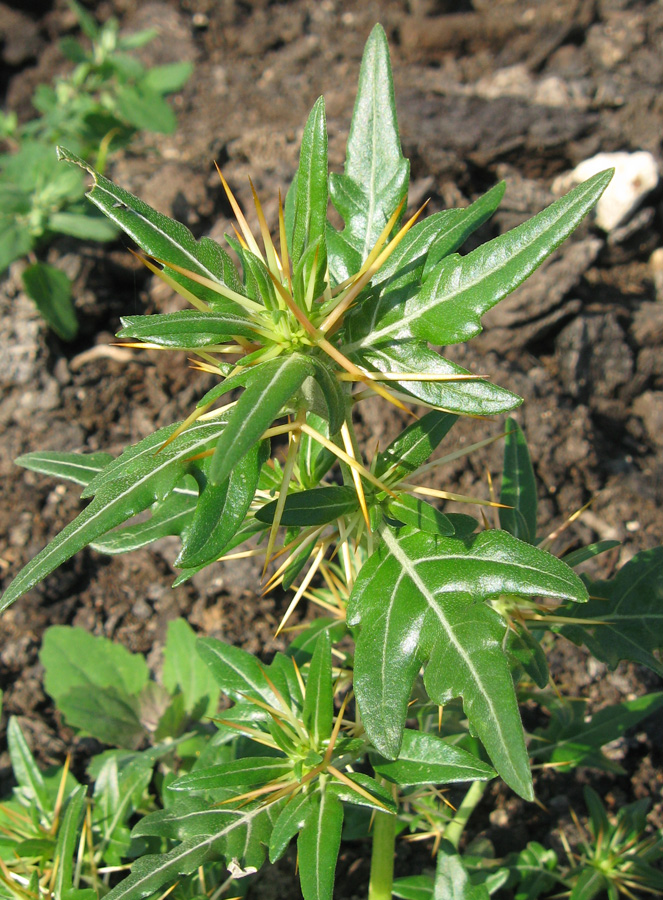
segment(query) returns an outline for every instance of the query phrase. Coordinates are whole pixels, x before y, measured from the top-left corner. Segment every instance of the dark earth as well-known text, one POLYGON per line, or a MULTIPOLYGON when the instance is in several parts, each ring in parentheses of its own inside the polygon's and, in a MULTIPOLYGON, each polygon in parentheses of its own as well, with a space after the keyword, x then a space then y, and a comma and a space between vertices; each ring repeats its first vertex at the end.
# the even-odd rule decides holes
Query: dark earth
MULTIPOLYGON (((404 153, 412 160, 411 206, 430 197, 429 211, 466 204, 503 177, 509 182, 502 208, 478 238, 483 241, 519 223, 551 202, 553 180, 596 152, 649 150, 661 165, 663 128, 663 3, 625 0, 477 0, 455 3, 442 0, 242 2, 235 0, 111 0, 90 6, 101 21, 115 14, 127 32, 156 25, 161 35, 140 52, 148 65, 186 59, 195 63, 194 75, 173 102, 180 122, 176 135, 146 135, 112 159, 109 176, 160 210, 183 221, 196 234, 222 238, 232 219, 212 163, 216 159, 241 202, 248 203, 250 174, 271 222, 276 220, 278 188, 285 191, 296 169, 299 137, 309 109, 321 92, 327 100, 331 168, 341 169, 363 44, 374 22, 382 22, 390 40, 404 153)), ((659 183, 625 224, 606 234, 588 221, 535 276, 485 318, 485 332, 468 347, 449 348, 448 356, 525 397, 517 416, 527 435, 539 482, 541 533, 548 534, 591 499, 592 506, 558 541, 558 550, 613 536, 623 542, 591 569, 604 577, 639 551, 663 542, 663 190, 659 183)), ((6 582, 79 511, 78 491, 13 466, 15 456, 34 449, 118 451, 184 414, 211 383, 190 369, 184 357, 109 347, 121 314, 174 310, 176 301, 131 258, 126 239, 108 247, 60 239, 47 254, 74 279, 81 334, 68 345, 51 335, 20 288, 20 263, 0 282, 0 492, 0 577, 6 582)), ((184 615, 195 628, 267 657, 284 645, 272 636, 286 602, 282 596, 258 597, 259 570, 252 561, 211 567, 187 585, 171 590, 176 547, 168 539, 144 551, 110 559, 87 550, 3 614, 0 624, 0 686, 4 691, 3 732, 8 715, 18 715, 41 764, 61 762, 70 748, 80 777, 94 745, 66 728, 43 691, 37 654, 45 627, 70 623, 121 642, 158 668, 167 622, 184 615)), ((488 837, 499 856, 536 839, 561 851, 560 828, 575 841, 571 810, 584 814, 580 785, 593 784, 612 812, 638 797, 653 798, 652 826, 663 827, 663 723, 653 718, 608 749, 628 774, 608 775, 584 768, 569 776, 547 770, 536 776, 541 807, 526 804, 498 783, 490 786, 470 825, 468 838, 488 837)), ((35 86, 67 70, 57 39, 75 31, 75 20, 64 1, 0 3, 0 47, 5 107, 24 120, 34 115, 30 99, 35 86)), ((563 693, 589 698, 588 712, 662 687, 658 678, 634 665, 622 664, 612 672, 560 637, 551 649, 551 669, 563 693)), ((487 473, 499 476, 500 442, 440 472, 438 487, 488 497, 487 473)), ((368 876, 367 848, 360 844, 342 849, 335 896, 364 898, 368 876)), ((361 406, 361 437, 383 446, 403 422, 373 399, 361 406)), ((278 876, 258 877, 253 897, 296 896, 292 853, 278 876)), ((433 865, 426 845, 399 843, 396 875, 415 874, 433 865)), ((503 421, 464 420, 453 434, 467 444, 500 432, 503 421)), ((5 790, 12 782, 7 753, 1 754, 0 775, 5 790)))

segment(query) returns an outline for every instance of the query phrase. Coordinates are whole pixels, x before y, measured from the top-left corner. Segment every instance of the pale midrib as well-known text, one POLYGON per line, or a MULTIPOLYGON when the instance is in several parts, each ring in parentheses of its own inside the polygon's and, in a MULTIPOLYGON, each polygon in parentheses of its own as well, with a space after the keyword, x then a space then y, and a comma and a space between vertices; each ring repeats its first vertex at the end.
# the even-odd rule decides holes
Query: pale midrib
MULTIPOLYGON (((515 253, 506 257, 502 263, 493 268, 487 273, 481 268, 479 276, 471 279, 462 278, 464 274, 462 270, 470 256, 462 257, 457 264, 461 270, 460 275, 462 282, 450 293, 441 298, 434 295, 426 307, 420 307, 408 315, 404 314, 399 320, 377 331, 373 331, 360 340, 344 345, 343 351, 346 355, 354 350, 380 341, 386 336, 402 331, 412 321, 418 319, 428 311, 443 303, 451 302, 481 284, 481 282, 492 278, 524 253, 528 251, 543 237, 556 228, 560 220, 565 216, 577 205, 581 205, 585 195, 575 198, 570 207, 563 207, 554 219, 552 224, 546 223, 533 239, 515 253)), ((496 250, 504 250, 503 246, 493 248, 492 253, 496 250)), ((484 247, 490 247, 490 243, 484 247)))
MULTIPOLYGON (((214 281, 220 284, 223 284, 216 273, 209 269, 190 251, 183 247, 179 242, 157 226, 144 215, 132 207, 127 204, 109 190, 100 184, 95 179, 95 188, 115 201, 119 200, 128 209, 142 221, 146 223, 155 232, 167 240, 171 245, 175 247, 194 263, 197 270, 203 272, 214 281)), ((141 245, 141 241, 136 235, 134 230, 129 228, 124 224, 120 226, 130 234, 139 245, 141 245)), ((103 212, 107 212, 105 208, 99 204, 103 212)), ((94 202, 93 192, 91 192, 90 197, 94 202)), ((192 240, 195 240, 192 235, 192 240)))
MULTIPOLYGON (((33 561, 34 565, 28 565, 23 571, 25 577, 21 578, 20 573, 6 591, 0 604, 0 609, 4 608, 4 597, 8 593, 12 596, 20 596, 15 590, 22 584, 34 584, 28 576, 41 569, 44 564, 63 547, 73 540, 79 533, 111 508, 119 504, 138 488, 176 461, 177 457, 171 457, 165 459, 161 466, 152 469, 111 500, 103 503, 98 511, 83 521, 77 528, 66 534, 64 538, 58 542, 58 538, 66 533, 62 532, 55 538, 50 551, 43 555, 39 554, 33 561)), ((209 435, 199 441, 186 447, 186 453, 189 454, 208 443, 212 439, 209 435)), ((90 506, 97 502, 96 496, 90 506)), ((30 589, 26 587, 21 592, 30 589)))
POLYGON ((508 751, 509 744, 506 736, 503 732, 499 716, 493 702, 489 691, 475 668, 472 660, 466 651, 458 641, 448 621, 435 601, 435 597, 420 578, 411 560, 402 550, 395 538, 394 538, 386 528, 383 532, 383 538, 390 551, 419 591, 439 621, 446 633, 450 643, 463 661, 482 695, 491 713, 494 725, 499 735, 503 748, 508 751))

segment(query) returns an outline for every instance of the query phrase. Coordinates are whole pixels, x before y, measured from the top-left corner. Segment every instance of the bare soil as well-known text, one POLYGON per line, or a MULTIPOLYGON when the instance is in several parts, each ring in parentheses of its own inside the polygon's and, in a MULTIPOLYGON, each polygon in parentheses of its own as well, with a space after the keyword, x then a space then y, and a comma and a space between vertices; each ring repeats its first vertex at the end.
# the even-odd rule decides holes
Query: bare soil
MULTIPOLYGON (((509 183, 502 209, 476 239, 484 240, 521 222, 552 200, 552 179, 598 151, 649 150, 661 163, 663 107, 663 4, 641 0, 563 0, 555 4, 522 0, 431 0, 244 2, 236 0, 106 0, 94 8, 100 19, 116 14, 127 32, 155 24, 161 36, 141 51, 149 65, 185 59, 195 62, 193 78, 173 101, 180 121, 175 136, 147 135, 111 162, 110 177, 195 231, 221 239, 232 221, 212 164, 216 159, 241 201, 249 201, 249 174, 274 221, 278 189, 286 190, 296 168, 299 137, 309 108, 320 93, 326 94, 332 169, 341 169, 363 44, 375 21, 383 22, 390 40, 404 152, 412 161, 411 206, 430 196, 430 212, 470 201, 502 177, 509 183)), ((567 546, 614 536, 623 542, 594 570, 606 574, 638 552, 663 541, 663 283, 651 254, 662 245, 663 191, 659 185, 628 223, 606 236, 588 221, 535 276, 487 317, 483 334, 468 347, 449 348, 447 355, 525 397, 518 415, 528 437, 540 485, 541 528, 547 533, 594 497, 591 509, 563 535, 567 546)), ((13 458, 35 448, 115 451, 183 415, 210 384, 175 355, 108 351, 121 314, 173 310, 173 299, 135 264, 124 240, 109 249, 62 239, 48 253, 74 280, 81 331, 74 344, 64 344, 48 332, 20 288, 20 264, 0 284, 0 575, 7 581, 80 509, 76 490, 14 467, 13 458)), ((168 539, 138 553, 110 559, 89 551, 80 554, 3 615, 0 625, 0 685, 4 693, 4 717, 18 715, 42 763, 59 762, 73 745, 76 770, 81 772, 92 748, 63 725, 43 691, 37 654, 44 628, 59 623, 79 625, 123 643, 158 667, 167 622, 181 614, 202 631, 268 656, 283 645, 272 636, 285 602, 281 596, 258 597, 259 570, 251 563, 211 568, 188 585, 172 590, 174 546, 168 539)), ((612 751, 628 775, 541 773, 536 786, 545 810, 525 803, 495 784, 477 811, 469 836, 488 836, 500 855, 536 839, 559 849, 559 828, 571 828, 570 808, 583 811, 579 784, 592 783, 613 811, 636 797, 653 797, 653 824, 663 827, 663 722, 650 719, 636 734, 617 742, 612 751)), ((0 47, 5 105, 24 120, 35 114, 29 101, 35 85, 67 69, 56 42, 76 25, 63 0, 28 3, 0 3, 0 47)), ((625 663, 612 672, 560 638, 551 654, 554 674, 563 691, 588 697, 590 710, 661 687, 653 675, 625 663)), ((487 495, 486 471, 499 474, 501 450, 497 445, 453 464, 438 477, 446 489, 487 495)), ((344 849, 339 865, 337 897, 364 896, 369 871, 361 844, 344 849)), ((361 412, 361 437, 382 444, 402 423, 379 403, 369 400, 361 412)), ((255 897, 296 896, 290 858, 281 875, 260 879, 255 897)), ((399 843, 397 875, 415 874, 432 863, 421 845, 399 843)), ((466 444, 498 432, 503 422, 466 420, 453 433, 466 444)), ((10 777, 7 754, 0 754, 0 778, 6 786, 10 777)))

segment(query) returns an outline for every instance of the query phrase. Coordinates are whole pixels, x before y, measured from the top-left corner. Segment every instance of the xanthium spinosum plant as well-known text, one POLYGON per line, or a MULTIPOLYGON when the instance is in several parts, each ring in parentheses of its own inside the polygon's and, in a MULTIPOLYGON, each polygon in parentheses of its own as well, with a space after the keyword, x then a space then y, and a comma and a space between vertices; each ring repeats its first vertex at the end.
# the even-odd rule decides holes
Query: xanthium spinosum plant
MULTIPOLYGON (((181 538, 176 586, 221 557, 263 556, 272 567, 268 585, 295 589, 281 628, 301 598, 311 599, 326 613, 302 629, 288 651, 266 666, 244 651, 208 637, 198 641, 198 654, 231 701, 206 752, 168 784, 169 803, 139 820, 132 833, 161 850, 140 858, 108 895, 109 900, 132 900, 159 892, 219 857, 237 873, 279 858, 297 834, 299 871, 304 898, 331 898, 344 819, 363 806, 374 814, 371 900, 391 897, 397 816, 424 819, 440 783, 471 782, 470 793, 496 774, 523 798, 533 799, 532 775, 515 686, 523 679, 544 689, 549 675, 539 638, 546 629, 559 629, 609 664, 632 658, 660 672, 661 549, 638 555, 610 582, 583 581, 572 567, 614 545, 602 541, 560 561, 536 534, 536 486, 523 434, 511 418, 507 426, 503 482, 499 508, 499 527, 439 507, 438 501, 481 501, 421 485, 422 476, 465 450, 428 461, 461 415, 482 416, 513 412, 522 399, 446 359, 432 348, 467 341, 481 331, 481 316, 517 287, 576 228, 609 183, 611 171, 599 173, 520 226, 461 256, 457 249, 496 211, 505 190, 501 183, 467 207, 406 218, 409 166, 401 151, 386 36, 377 25, 366 44, 343 174, 328 174, 325 105, 318 99, 304 128, 297 174, 280 208, 274 238, 252 187, 260 234, 255 235, 221 174, 238 226, 227 241, 241 263, 241 275, 221 245, 191 233, 98 173, 65 148, 58 155, 93 175, 89 199, 140 246, 146 267, 191 305, 181 312, 124 318, 119 336, 128 346, 188 351, 197 368, 220 379, 185 420, 160 429, 120 455, 33 452, 17 460, 23 467, 78 482, 90 504, 9 584, 0 606, 4 608, 86 545, 110 554, 137 549, 167 534, 181 538), (373 394, 411 414, 411 422, 388 447, 367 456, 353 429, 353 408, 373 394), (345 224, 339 231, 326 220, 330 200, 345 224), (271 438, 288 443, 281 458, 271 458, 271 438)), ((444 845, 457 846, 461 820, 451 818, 444 845)))

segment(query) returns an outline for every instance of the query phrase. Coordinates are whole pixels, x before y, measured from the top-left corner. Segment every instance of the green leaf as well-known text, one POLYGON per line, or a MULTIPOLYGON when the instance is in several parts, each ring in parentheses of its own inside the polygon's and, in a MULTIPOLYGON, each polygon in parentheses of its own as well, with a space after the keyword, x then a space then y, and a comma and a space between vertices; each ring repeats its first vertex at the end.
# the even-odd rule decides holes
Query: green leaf
POLYGON ((243 700, 246 695, 258 698, 273 706, 278 706, 278 701, 272 689, 266 681, 264 671, 256 657, 242 649, 212 638, 198 639, 197 650, 202 659, 209 668, 216 682, 223 692, 233 699, 239 701, 243 700))
MULTIPOLYGON (((316 487, 337 459, 336 455, 308 434, 301 434, 299 458, 300 475, 302 484, 307 489, 316 487)), ((329 438, 330 434, 329 422, 324 418, 312 412, 307 412, 306 423, 324 437, 329 438)))
POLYGON ((58 828, 56 846, 53 861, 55 876, 52 889, 54 900, 62 900, 72 888, 73 863, 77 850, 80 837, 80 831, 86 807, 86 797, 87 789, 86 785, 78 785, 70 795, 67 801, 63 816, 58 828))
POLYGON ((303 711, 303 722, 313 742, 313 746, 321 748, 324 741, 328 740, 332 732, 334 708, 333 698, 331 646, 329 633, 326 629, 319 633, 309 668, 306 684, 306 690, 303 711))
POLYGON ((67 0, 68 6, 74 13, 83 33, 93 42, 100 38, 101 30, 93 16, 76 0, 67 0))
POLYGON ((556 767, 593 766, 604 770, 623 772, 622 768, 603 755, 600 748, 617 739, 663 707, 663 692, 656 692, 606 707, 597 712, 588 720, 586 716, 586 702, 582 700, 567 700, 548 703, 551 716, 546 729, 537 729, 529 754, 538 761, 552 762, 556 767))
MULTIPOLYGON (((413 381, 391 382, 392 386, 404 394, 429 406, 442 408, 446 411, 463 415, 486 416, 512 411, 522 404, 522 399, 513 393, 486 380, 473 378, 467 381, 413 381)), ((372 370, 385 373, 425 373, 435 376, 455 377, 473 375, 468 370, 442 357, 425 343, 408 338, 381 342, 371 346, 369 337, 367 345, 350 352, 347 344, 343 350, 356 362, 372 370)), ((358 342, 353 340, 349 347, 358 347, 358 342)))
POLYGON ((591 866, 582 870, 574 884, 569 896, 569 900, 591 900, 599 894, 605 892, 610 885, 610 881, 603 873, 600 869, 591 866))
POLYGON ((393 815, 397 814, 397 807, 390 789, 386 786, 379 783, 376 779, 362 773, 346 772, 347 778, 365 793, 360 793, 358 789, 354 789, 348 784, 335 779, 327 784, 325 790, 343 802, 382 812, 387 812, 393 815))
POLYGON ((45 670, 44 685, 47 692, 59 707, 62 699, 75 687, 81 687, 93 694, 96 688, 116 687, 128 695, 138 695, 147 683, 149 676, 149 671, 143 655, 130 653, 125 647, 102 636, 94 636, 82 628, 66 626, 52 626, 45 632, 39 657, 45 670))
POLYGON ((148 519, 116 529, 92 541, 90 545, 94 550, 111 555, 124 553, 139 549, 166 536, 180 536, 191 521, 198 502, 198 491, 185 488, 176 488, 165 500, 156 502, 151 508, 151 514, 148 519))
POLYGON ((41 773, 32 754, 16 717, 10 717, 7 729, 7 741, 13 774, 25 798, 30 804, 34 804, 44 818, 51 810, 51 805, 47 788, 41 773))
POLYGON ((486 886, 482 884, 472 884, 462 858, 451 844, 444 839, 440 844, 438 855, 433 894, 433 900, 489 900, 489 892, 486 886))
MULTIPOLYGON (((239 293, 244 292, 238 275, 227 253, 213 240, 206 238, 196 241, 190 231, 183 225, 158 212, 96 171, 84 160, 61 147, 57 147, 58 159, 74 163, 87 171, 94 179, 94 185, 87 195, 90 200, 151 256, 171 262, 228 287, 239 293)), ((200 285, 185 276, 171 270, 168 275, 210 305, 213 310, 220 298, 218 293, 200 285)))
POLYGON ((457 420, 458 416, 443 412, 433 411, 426 414, 402 431, 394 441, 382 452, 377 455, 376 464, 376 476, 382 478, 386 475, 390 483, 396 483, 409 476, 425 463, 436 448, 446 436, 457 420))
POLYGON ((59 697, 58 707, 71 727, 78 729, 109 745, 134 749, 143 742, 146 732, 140 718, 140 705, 137 697, 115 687, 96 687, 92 691, 88 686, 76 685, 65 694, 59 697))
POLYGON ((614 548, 620 546, 620 541, 614 540, 604 540, 580 548, 565 555, 563 559, 566 564, 574 568, 582 563, 614 548))
POLYGON ((596 658, 614 668, 621 659, 628 659, 647 666, 659 675, 663 677, 663 666, 653 653, 663 646, 663 547, 657 547, 638 554, 622 567, 614 578, 608 581, 585 579, 591 600, 579 612, 575 606, 559 609, 557 613, 572 618, 576 616, 598 620, 597 625, 578 625, 571 623, 561 629, 563 634, 577 644, 585 644, 596 658))
POLYGON ((88 241, 92 240, 102 242, 115 240, 118 236, 118 230, 111 222, 97 215, 68 212, 57 212, 50 215, 48 222, 49 228, 57 232, 88 241))
POLYGON ((512 621, 505 644, 505 649, 515 668, 521 667, 537 686, 543 689, 547 686, 550 678, 546 654, 534 635, 520 623, 512 621))
POLYGON ((393 883, 393 896, 402 900, 432 900, 433 894, 433 878, 428 875, 417 875, 396 879, 393 883))
POLYGON ((219 695, 219 690, 208 668, 196 652, 197 639, 193 630, 185 620, 180 618, 169 623, 165 648, 162 675, 163 684, 172 696, 178 689, 183 694, 185 712, 189 714, 198 709, 201 715, 213 715, 217 710, 219 695))
MULTIPOLYGON (((442 346, 468 340, 481 331, 481 317, 525 280, 573 231, 599 198, 612 177, 613 169, 594 176, 521 225, 485 244, 463 257, 455 256, 447 257, 432 270, 418 295, 408 301, 401 325, 408 324, 416 336, 442 346)), ((378 341, 387 337, 379 327, 375 336, 378 341)))
POLYGON ((343 817, 343 804, 335 797, 327 791, 312 796, 305 821, 298 838, 298 855, 301 887, 304 900, 332 900, 336 864, 340 845, 343 817))
POLYGON ((299 833, 305 822, 311 806, 314 795, 301 793, 290 800, 280 814, 274 825, 270 839, 269 850, 269 859, 272 864, 283 856, 292 838, 299 833))
POLYGON ((167 134, 171 134, 176 130, 177 122, 175 114, 169 105, 157 91, 138 85, 120 85, 116 90, 115 102, 117 111, 122 119, 138 130, 151 131, 167 134))
POLYGON ((303 355, 293 354, 280 357, 265 364, 251 381, 230 413, 226 432, 222 434, 217 444, 210 471, 210 483, 219 485, 224 481, 238 462, 261 437, 263 433, 281 413, 282 408, 298 390, 306 377, 312 374, 312 365, 303 355))
POLYGON ((269 441, 262 441, 253 446, 232 470, 227 480, 219 485, 212 485, 205 476, 193 519, 182 537, 183 548, 174 565, 189 568, 213 561, 220 556, 239 530, 253 501, 261 470, 269 456, 270 446, 269 441))
MULTIPOLYGON (((120 319, 124 327, 116 334, 118 338, 139 340, 175 349, 191 349, 214 346, 228 341, 237 335, 252 339, 256 337, 254 327, 244 315, 237 315, 231 312, 202 312, 198 310, 184 310, 172 313, 143 316, 125 316, 120 319)), ((237 307, 231 301, 227 301, 228 307, 237 307)))
MULTIPOLYGON (((32 248, 35 241, 29 229, 16 220, 13 216, 5 215, 0 215, 0 275, 15 260, 27 255, 32 248)), ((0 201, 4 201, 6 196, 0 196, 0 201)), ((1 212, 8 212, 4 208, 1 212)))
POLYGON ((292 656, 300 667, 310 660, 315 649, 320 632, 324 630, 330 632, 330 640, 335 643, 341 640, 347 632, 347 628, 343 620, 320 617, 308 623, 305 629, 298 632, 296 636, 290 643, 286 652, 290 656, 292 656))
POLYGON ((480 781, 492 779, 496 775, 492 767, 471 754, 431 734, 405 729, 398 759, 388 760, 378 754, 371 753, 371 764, 377 773, 388 780, 403 787, 427 784, 444 784, 463 781, 480 781))
POLYGON ((499 518, 501 527, 516 537, 533 545, 536 540, 537 516, 537 496, 536 481, 526 441, 522 431, 514 418, 508 418, 506 425, 506 432, 501 494, 499 501, 510 509, 499 508, 499 518))
POLYGON ((85 486, 107 465, 113 460, 112 456, 106 452, 86 453, 72 453, 48 451, 35 451, 16 458, 15 463, 29 470, 58 477, 85 486))
POLYGON ((49 545, 27 564, 6 590, 0 602, 0 610, 6 607, 49 574, 63 562, 97 538, 166 496, 192 467, 191 458, 202 452, 221 435, 225 427, 225 419, 208 423, 196 423, 168 445, 156 453, 176 426, 170 426, 155 433, 128 450, 102 470, 88 486, 87 493, 96 492, 94 499, 76 519, 63 529, 49 545))
POLYGON ((329 423, 328 436, 335 436, 340 429, 345 419, 346 411, 346 399, 341 385, 336 377, 335 372, 319 358, 315 357, 312 359, 315 369, 312 379, 307 379, 302 386, 302 391, 307 401, 307 410, 318 413, 329 423))
POLYGON ((375 25, 365 46, 360 72, 358 90, 349 134, 344 174, 331 174, 329 187, 333 205, 344 219, 345 229, 339 233, 329 227, 327 236, 330 274, 337 283, 357 271, 368 256, 392 214, 407 194, 409 175, 409 162, 402 156, 397 120, 388 45, 384 29, 379 25, 375 25))
POLYGON ((26 292, 35 303, 40 313, 49 326, 58 336, 67 341, 74 339, 79 328, 72 299, 71 283, 66 274, 53 266, 40 262, 27 266, 23 273, 22 278, 26 292))
POLYGON ((531 776, 510 669, 502 647, 507 624, 484 600, 501 594, 540 595, 583 601, 587 595, 583 584, 568 567, 549 554, 521 542, 502 531, 487 531, 465 541, 428 534, 405 531, 396 535, 386 528, 382 532, 383 541, 361 569, 346 612, 350 627, 360 626, 355 655, 355 690, 366 731, 378 751, 389 759, 398 757, 412 684, 423 662, 429 660, 424 681, 431 700, 442 705, 459 695, 472 726, 482 740, 496 769, 508 784, 528 799, 532 797, 531 776))
MULTIPOLYGON (((290 494, 286 497, 280 525, 291 526, 297 525, 306 526, 321 525, 353 512, 359 507, 356 490, 351 486, 330 485, 290 494)), ((277 503, 276 499, 265 505, 255 512, 256 518, 260 521, 268 523, 273 521, 277 503)))
POLYGON ((179 91, 189 79, 193 71, 193 64, 189 62, 178 62, 152 67, 146 71, 141 84, 149 90, 163 95, 179 91))
POLYGON ((326 267, 325 232, 327 220, 328 190, 327 135, 324 98, 320 97, 315 103, 307 121, 302 138, 298 171, 296 178, 296 186, 293 235, 290 247, 293 263, 296 267, 305 252, 311 245, 318 245, 317 271, 324 273, 326 267))
POLYGON ((401 492, 396 499, 390 500, 386 507, 388 515, 402 524, 414 527, 421 531, 448 536, 453 535, 455 531, 453 524, 446 516, 429 503, 419 498, 408 495, 401 492))
POLYGON ((204 792, 227 788, 240 789, 250 789, 292 773, 292 763, 283 757, 262 757, 246 757, 227 763, 198 769, 177 779, 169 785, 170 790, 178 791, 204 792))

